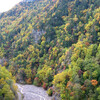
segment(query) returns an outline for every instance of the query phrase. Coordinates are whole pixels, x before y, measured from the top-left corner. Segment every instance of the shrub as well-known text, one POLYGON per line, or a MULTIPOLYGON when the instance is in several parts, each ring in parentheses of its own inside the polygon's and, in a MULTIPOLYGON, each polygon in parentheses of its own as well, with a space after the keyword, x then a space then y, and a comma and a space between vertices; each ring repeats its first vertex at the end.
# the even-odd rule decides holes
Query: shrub
POLYGON ((34 83, 33 84, 37 86, 41 86, 41 83, 38 77, 37 76, 34 80, 34 83))
POLYGON ((53 92, 53 89, 49 88, 47 92, 49 96, 52 96, 53 92))
POLYGON ((46 91, 48 86, 47 83, 43 82, 43 86, 42 86, 46 91))

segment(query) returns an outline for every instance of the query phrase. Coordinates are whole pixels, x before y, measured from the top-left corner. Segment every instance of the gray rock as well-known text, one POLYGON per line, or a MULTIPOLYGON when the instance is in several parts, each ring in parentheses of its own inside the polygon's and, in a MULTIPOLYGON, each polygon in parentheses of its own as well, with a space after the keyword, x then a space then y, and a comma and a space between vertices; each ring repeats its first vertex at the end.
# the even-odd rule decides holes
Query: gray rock
POLYGON ((34 30, 34 28, 31 34, 33 38, 33 40, 36 44, 40 38, 45 32, 44 30, 38 31, 39 30, 34 30))
POLYGON ((23 94, 24 97, 23 100, 52 100, 52 97, 49 97, 45 90, 41 87, 37 87, 33 85, 25 85, 17 84, 16 82, 17 87, 18 85, 19 94, 18 92, 19 98, 19 100, 21 100, 21 95, 19 93, 23 94))

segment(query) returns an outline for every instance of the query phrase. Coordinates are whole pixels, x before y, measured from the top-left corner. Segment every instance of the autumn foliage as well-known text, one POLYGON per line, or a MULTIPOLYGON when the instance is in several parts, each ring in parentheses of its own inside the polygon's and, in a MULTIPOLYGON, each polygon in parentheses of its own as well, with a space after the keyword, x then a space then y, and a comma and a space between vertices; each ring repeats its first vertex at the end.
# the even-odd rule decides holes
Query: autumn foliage
POLYGON ((91 80, 91 84, 94 86, 96 86, 98 83, 98 81, 96 80, 91 80))

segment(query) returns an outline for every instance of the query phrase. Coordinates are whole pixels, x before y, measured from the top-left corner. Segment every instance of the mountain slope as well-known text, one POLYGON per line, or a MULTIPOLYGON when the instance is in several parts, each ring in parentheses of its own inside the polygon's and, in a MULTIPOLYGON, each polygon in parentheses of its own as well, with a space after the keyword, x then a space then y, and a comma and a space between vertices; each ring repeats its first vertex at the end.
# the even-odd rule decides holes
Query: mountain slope
POLYGON ((3 56, 9 60, 8 64, 4 64, 11 73, 15 76, 17 81, 23 81, 28 84, 32 84, 33 83, 38 86, 43 86, 44 89, 48 89, 48 94, 53 95, 59 98, 63 100, 73 100, 76 98, 77 100, 92 99, 96 100, 100 98, 99 93, 100 85, 99 87, 100 79, 100 49, 100 6, 99 8, 100 3, 99 0, 94 1, 92 0, 37 0, 33 2, 22 2, 17 5, 11 10, 6 13, 2 13, 0 16, 0 42, 0 55, 1 59, 3 56))

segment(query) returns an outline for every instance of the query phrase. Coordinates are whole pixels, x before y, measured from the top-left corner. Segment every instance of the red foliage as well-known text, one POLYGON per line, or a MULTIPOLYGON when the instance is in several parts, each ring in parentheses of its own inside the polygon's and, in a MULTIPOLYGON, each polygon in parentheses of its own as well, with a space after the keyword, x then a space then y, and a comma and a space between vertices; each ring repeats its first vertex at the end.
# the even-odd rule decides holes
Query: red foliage
POLYGON ((44 81, 43 84, 42 88, 43 87, 46 91, 47 89, 47 85, 44 81))
POLYGON ((72 92, 71 91, 70 96, 74 96, 74 92, 72 92))
POLYGON ((64 66, 63 69, 64 71, 66 68, 66 66, 64 66))
POLYGON ((57 0, 52 0, 54 2, 57 0))
POLYGON ((74 50, 74 46, 72 46, 71 49, 74 50))
POLYGON ((37 78, 36 76, 34 80, 38 80, 38 76, 37 78))

